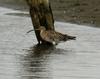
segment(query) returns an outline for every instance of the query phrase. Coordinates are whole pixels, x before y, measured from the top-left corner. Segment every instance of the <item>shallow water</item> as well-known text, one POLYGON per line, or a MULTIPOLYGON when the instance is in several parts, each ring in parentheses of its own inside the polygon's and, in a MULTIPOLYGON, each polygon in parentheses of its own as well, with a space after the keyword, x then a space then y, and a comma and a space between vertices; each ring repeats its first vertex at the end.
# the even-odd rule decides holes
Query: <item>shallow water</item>
POLYGON ((69 41, 65 43, 62 43, 57 46, 40 45, 36 45, 37 43, 34 32, 27 34, 28 31, 32 29, 31 19, 28 17, 24 16, 22 17, 18 15, 20 14, 27 15, 28 13, 15 10, 8 9, 0 7, 0 79, 100 79, 100 35, 100 29, 94 28, 87 26, 72 24, 69 23, 55 22, 56 30, 61 31, 59 32, 70 34, 68 35, 73 35, 77 37, 77 40, 73 41, 69 41))

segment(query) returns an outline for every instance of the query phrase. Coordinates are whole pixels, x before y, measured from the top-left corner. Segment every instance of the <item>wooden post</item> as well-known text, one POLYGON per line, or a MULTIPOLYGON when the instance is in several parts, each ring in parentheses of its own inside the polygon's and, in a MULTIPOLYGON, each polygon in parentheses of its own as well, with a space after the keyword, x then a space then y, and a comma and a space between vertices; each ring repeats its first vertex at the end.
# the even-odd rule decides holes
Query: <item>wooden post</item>
MULTIPOLYGON (((32 21, 32 23, 34 27, 34 29, 38 29, 40 26, 44 26, 47 30, 54 30, 54 20, 51 8, 49 1, 50 0, 26 0, 29 6, 30 10, 30 14, 32 21)), ((42 37, 41 39, 40 34, 38 30, 35 30, 35 32, 37 39, 37 40, 40 45, 40 42, 44 42, 46 41, 42 40, 42 37)))

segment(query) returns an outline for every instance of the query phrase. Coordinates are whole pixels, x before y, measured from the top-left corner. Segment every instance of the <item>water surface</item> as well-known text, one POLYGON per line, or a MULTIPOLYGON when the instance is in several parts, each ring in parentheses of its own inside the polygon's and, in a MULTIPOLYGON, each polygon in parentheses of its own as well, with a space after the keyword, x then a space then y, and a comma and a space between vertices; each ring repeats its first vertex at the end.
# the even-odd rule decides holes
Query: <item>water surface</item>
POLYGON ((27 31, 33 29, 30 17, 15 15, 18 14, 28 14, 27 12, 23 12, 0 7, 0 79, 100 79, 100 33, 100 29, 87 26, 72 24, 68 23, 56 22, 55 23, 56 30, 61 32, 76 36, 77 38, 77 40, 59 44, 58 46, 38 45, 37 44, 36 38, 34 32, 27 34, 27 31))

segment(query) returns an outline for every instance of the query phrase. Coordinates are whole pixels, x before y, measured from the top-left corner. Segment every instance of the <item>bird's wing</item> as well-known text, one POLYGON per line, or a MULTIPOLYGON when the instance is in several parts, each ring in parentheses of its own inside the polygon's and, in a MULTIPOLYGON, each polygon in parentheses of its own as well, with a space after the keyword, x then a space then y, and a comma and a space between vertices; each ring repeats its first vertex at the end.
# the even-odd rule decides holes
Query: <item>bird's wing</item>
POLYGON ((50 38, 55 41, 59 42, 60 40, 61 42, 64 37, 64 35, 58 32, 54 31, 52 31, 48 32, 49 39, 50 38))

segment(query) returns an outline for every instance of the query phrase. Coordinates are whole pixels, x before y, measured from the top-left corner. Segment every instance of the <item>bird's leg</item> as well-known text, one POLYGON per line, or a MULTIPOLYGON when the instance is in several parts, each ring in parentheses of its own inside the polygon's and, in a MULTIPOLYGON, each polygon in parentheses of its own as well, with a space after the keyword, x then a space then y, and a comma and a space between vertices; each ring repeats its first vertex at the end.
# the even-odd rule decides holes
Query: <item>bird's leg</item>
POLYGON ((38 41, 38 45, 42 44, 40 43, 42 42, 38 41))
POLYGON ((53 45, 52 43, 42 40, 41 44, 42 42, 42 44, 53 45))

